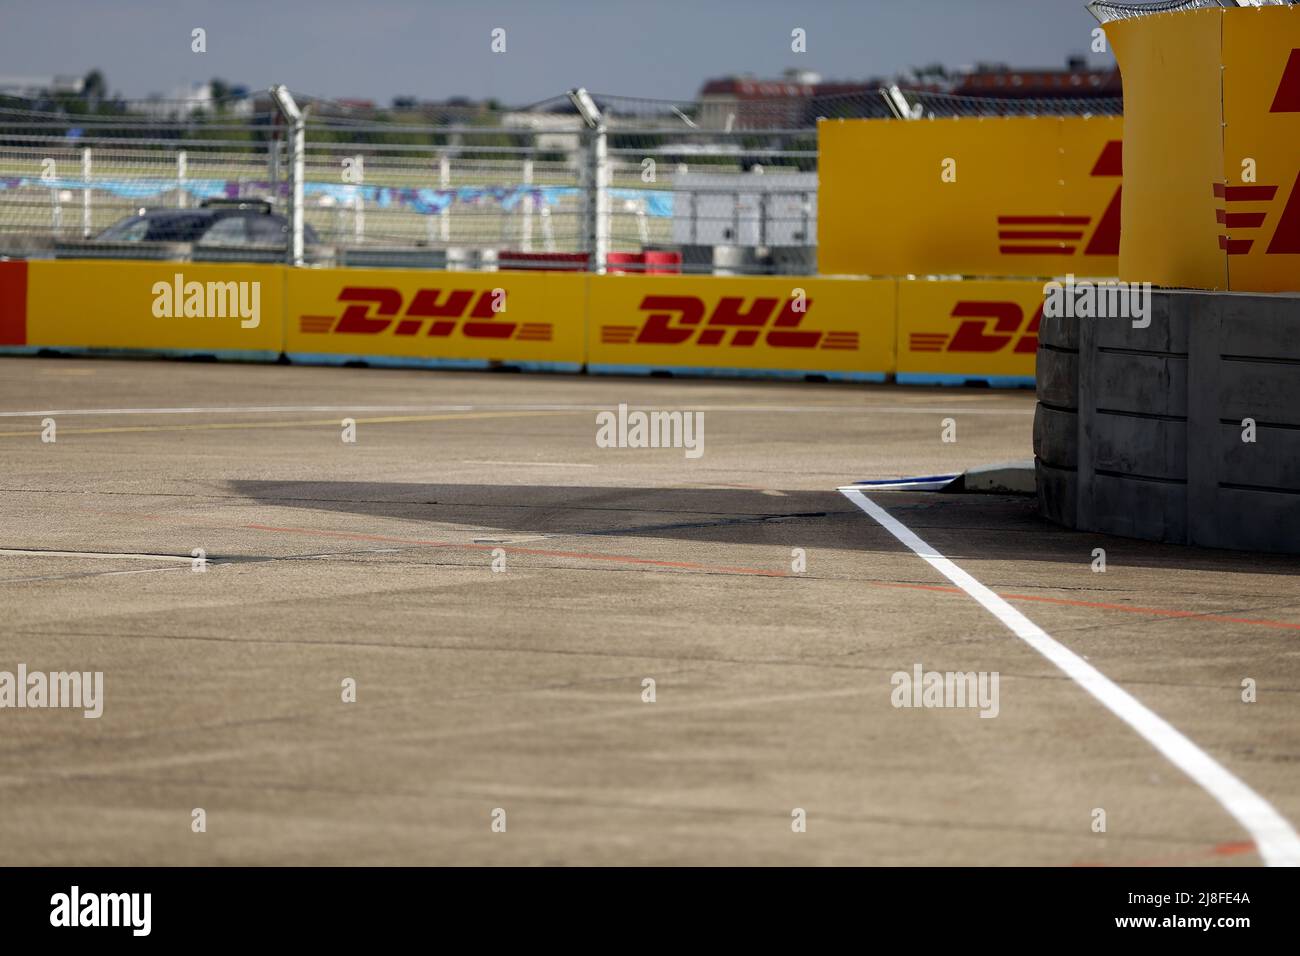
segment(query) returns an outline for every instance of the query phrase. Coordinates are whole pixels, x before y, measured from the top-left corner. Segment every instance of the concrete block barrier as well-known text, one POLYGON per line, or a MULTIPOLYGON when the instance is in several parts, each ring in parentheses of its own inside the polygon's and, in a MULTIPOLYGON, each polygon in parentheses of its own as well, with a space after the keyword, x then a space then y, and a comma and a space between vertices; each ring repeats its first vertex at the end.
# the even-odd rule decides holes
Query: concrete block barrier
POLYGON ((1300 553, 1300 296, 1289 294, 1241 294, 1159 289, 1153 293, 1149 327, 1116 318, 1072 319, 1073 333, 1058 319, 1044 318, 1040 335, 1038 397, 1034 429, 1040 514, 1070 527, 1174 543, 1236 549, 1300 553), (1057 344, 1077 340, 1077 354, 1057 344))

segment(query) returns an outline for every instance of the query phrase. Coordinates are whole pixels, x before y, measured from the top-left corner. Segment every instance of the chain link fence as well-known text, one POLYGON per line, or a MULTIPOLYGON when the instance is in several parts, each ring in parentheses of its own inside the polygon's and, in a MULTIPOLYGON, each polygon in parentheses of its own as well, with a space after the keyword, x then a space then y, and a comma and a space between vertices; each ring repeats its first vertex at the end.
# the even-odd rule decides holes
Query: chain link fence
POLYGON ((844 118, 915 120, 956 116, 1119 114, 1122 101, 1097 97, 1038 99, 959 96, 923 89, 888 87, 830 95, 754 98, 709 97, 683 102, 573 92, 514 109, 464 103, 414 104, 394 109, 301 96, 288 99, 302 119, 299 127, 272 94, 207 102, 120 101, 77 109, 61 103, 0 98, 0 256, 147 258, 187 261, 300 262, 305 265, 470 269, 510 268, 732 274, 808 274, 816 271, 818 120, 844 118), (302 254, 294 242, 294 202, 300 193, 302 254))
MULTIPOLYGON (((99 250, 89 240, 144 208, 163 208, 194 220, 205 201, 242 195, 269 199, 267 134, 274 117, 244 109, 234 115, 194 115, 177 119, 180 103, 121 104, 94 114, 73 114, 0 99, 0 255, 54 255, 82 247, 85 255, 113 252, 107 240, 99 250)), ((156 258, 169 258, 174 251, 147 243, 133 251, 156 253, 156 258)), ((141 237, 132 236, 127 253, 141 237)))

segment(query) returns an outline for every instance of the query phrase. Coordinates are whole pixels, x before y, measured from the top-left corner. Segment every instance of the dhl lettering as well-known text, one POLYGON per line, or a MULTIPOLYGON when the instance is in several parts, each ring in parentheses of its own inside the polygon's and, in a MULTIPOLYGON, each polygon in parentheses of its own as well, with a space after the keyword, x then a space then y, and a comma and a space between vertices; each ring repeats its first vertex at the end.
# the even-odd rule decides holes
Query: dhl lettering
POLYGON ((702 300, 693 297, 677 296, 646 296, 641 305, 642 310, 652 310, 635 341, 645 344, 679 344, 688 340, 695 332, 704 315, 705 305, 702 300), (678 324, 673 323, 674 314, 678 316, 678 324))
POLYGON ((1019 330, 1023 316, 1022 311, 1017 304, 1006 302, 958 302, 952 313, 952 317, 991 318, 995 320, 994 331, 1001 334, 992 335, 986 334, 987 321, 964 321, 958 328, 948 345, 949 351, 980 352, 997 352, 1010 342, 1013 334, 1019 330))
MULTIPOLYGON (((1090 215, 1006 215, 998 217, 999 252, 1004 255, 1074 255, 1093 219, 1090 215)), ((1116 256, 1119 252, 1122 188, 1118 186, 1082 253, 1091 256, 1116 256)), ((1106 143, 1089 176, 1097 178, 1122 178, 1122 140, 1113 140, 1106 143)))
MULTIPOLYGON (((1229 256, 1248 255, 1255 246, 1255 238, 1241 236, 1242 231, 1263 227, 1268 212, 1257 210, 1238 212, 1216 207, 1216 221, 1226 230, 1217 237, 1219 248, 1229 256)), ((1300 254, 1300 174, 1298 174, 1265 251, 1265 255, 1300 254)), ((1270 106, 1269 113, 1300 113, 1300 49, 1292 49, 1270 106)), ((1230 203, 1272 203, 1278 191, 1278 185, 1253 185, 1231 186, 1221 182, 1212 183, 1213 195, 1226 206, 1230 203)))
POLYGON ((551 341, 553 326, 549 323, 505 321, 496 317, 505 310, 506 298, 505 290, 421 289, 416 292, 402 314, 403 294, 398 289, 348 286, 339 291, 338 302, 347 304, 340 317, 306 315, 300 316, 300 331, 311 334, 338 333, 345 334, 376 335, 391 330, 394 336, 412 336, 422 333, 429 337, 449 337, 458 331, 467 338, 512 339, 523 341, 551 341))
POLYGON ((340 293, 338 301, 356 303, 346 308, 338 325, 338 332, 358 334, 376 334, 387 328, 400 308, 402 301, 401 292, 391 289, 356 287, 345 287, 340 293), (370 318, 368 304, 373 304, 377 315, 384 318, 370 318))
POLYGON ((814 302, 804 298, 802 310, 796 308, 796 298, 757 297, 750 301, 740 296, 722 296, 710 314, 705 301, 695 296, 646 295, 640 305, 640 310, 648 314, 641 325, 603 325, 600 331, 602 344, 677 345, 688 343, 701 346, 752 347, 761 341, 773 348, 858 350, 860 333, 854 331, 818 331, 799 327, 814 302))
POLYGON ((914 352, 941 352, 990 353, 1003 351, 1014 341, 1012 352, 1018 354, 1035 354, 1038 346, 1038 334, 1044 309, 1040 306, 1025 326, 1022 307, 1013 302, 981 301, 959 301, 953 309, 950 317, 964 319, 955 332, 916 332, 909 335, 909 349, 914 352))

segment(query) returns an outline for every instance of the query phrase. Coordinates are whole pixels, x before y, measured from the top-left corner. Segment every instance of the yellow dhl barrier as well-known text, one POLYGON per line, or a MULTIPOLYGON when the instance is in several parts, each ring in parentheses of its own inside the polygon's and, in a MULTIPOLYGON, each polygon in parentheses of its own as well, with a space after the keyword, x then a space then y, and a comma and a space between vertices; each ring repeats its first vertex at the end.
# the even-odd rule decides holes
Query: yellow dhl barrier
POLYGON ((501 365, 574 371, 582 368, 585 345, 585 275, 517 272, 479 273, 406 270, 288 270, 285 351, 291 360, 338 363, 361 359, 370 363, 477 368, 501 365))
POLYGON ((899 281, 896 377, 901 384, 957 384, 980 380, 995 386, 1033 385, 1038 334, 1044 299, 1042 281, 904 281, 899 281))
POLYGON ((1211 8, 1111 22, 1106 28, 1123 73, 1126 115, 1124 225, 1119 274, 1121 278, 1166 286, 1265 292, 1300 291, 1300 74, 1300 7, 1211 8))
POLYGON ((284 268, 279 266, 109 261, 57 261, 35 260, 25 263, 26 301, 23 341, 11 343, 39 347, 110 351, 135 350, 181 354, 205 353, 227 357, 275 359, 283 349, 284 268))
POLYGON ((819 123, 819 265, 825 274, 890 275, 1044 276, 1064 274, 1111 276, 1118 270, 1123 124, 1121 118, 1030 118, 1018 117, 929 120, 824 120, 819 123))
POLYGON ((914 281, 788 277, 595 276, 553 273, 476 273, 388 270, 298 270, 277 266, 228 266, 102 261, 0 262, 0 350, 9 352, 114 350, 273 360, 283 353, 300 362, 489 367, 495 364, 604 373, 676 373, 882 381, 896 373, 903 382, 946 383, 980 380, 997 385, 1032 384, 1035 339, 1043 289, 1037 281, 914 281))
POLYGON ((589 280, 588 369, 596 373, 680 372, 689 374, 762 375, 884 382, 893 367, 895 284, 892 280, 871 281, 797 277, 591 276, 589 280))

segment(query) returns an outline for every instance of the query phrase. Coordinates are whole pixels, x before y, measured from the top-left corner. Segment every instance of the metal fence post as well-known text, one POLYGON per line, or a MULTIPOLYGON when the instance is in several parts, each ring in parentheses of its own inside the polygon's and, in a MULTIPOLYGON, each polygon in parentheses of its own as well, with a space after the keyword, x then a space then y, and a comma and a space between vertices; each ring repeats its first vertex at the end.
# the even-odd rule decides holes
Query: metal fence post
POLYGON ((450 240, 450 210, 451 200, 447 195, 450 189, 451 179, 450 159, 447 153, 442 153, 439 158, 439 185, 444 194, 443 199, 447 200, 439 212, 439 224, 441 241, 447 244, 450 240))
POLYGON ((583 169, 584 211, 584 236, 587 246, 589 271, 603 274, 606 270, 609 242, 609 175, 607 135, 603 116, 590 95, 584 88, 569 91, 568 96, 586 124, 588 140, 583 169))
POLYGON ((300 113, 293 122, 292 141, 292 152, 290 164, 291 188, 291 240, 289 252, 289 262, 296 266, 302 266, 304 259, 304 211, 305 147, 305 122, 300 113))
POLYGON ((92 174, 92 153, 91 148, 87 147, 82 149, 82 178, 84 185, 82 198, 83 202, 83 215, 82 232, 83 238, 89 238, 92 233, 92 192, 90 183, 92 174))
POLYGON ((589 253, 588 268, 591 268, 590 254, 593 246, 596 229, 594 223, 595 203, 593 179, 592 148, 589 141, 590 131, 585 129, 579 132, 579 146, 577 151, 578 163, 578 185, 581 195, 581 220, 579 230, 580 251, 589 253))
POLYGON ((529 158, 523 161, 522 178, 525 191, 522 202, 521 250, 525 252, 532 252, 532 224, 533 203, 532 188, 534 172, 533 160, 529 158))
POLYGON ((594 204, 591 270, 603 274, 606 270, 610 238, 609 167, 606 129, 603 122, 592 132, 592 168, 594 188, 593 196, 594 204))
POLYGON ((283 208, 279 190, 280 174, 280 154, 281 138, 277 127, 269 143, 268 156, 268 174, 270 195, 274 208, 283 208))
POLYGON ((357 154, 353 159, 354 167, 357 177, 357 190, 353 201, 354 209, 354 240, 358 245, 364 241, 365 233, 365 219, 364 192, 362 188, 364 181, 364 158, 362 154, 357 154))
POLYGON ((286 262, 296 267, 304 264, 304 201, 305 155, 305 119, 289 91, 282 85, 276 85, 270 92, 279 109, 291 126, 290 144, 291 210, 291 236, 287 248, 286 262))

